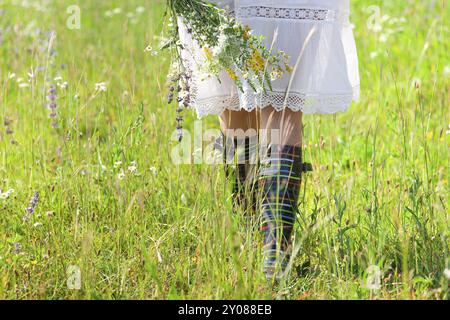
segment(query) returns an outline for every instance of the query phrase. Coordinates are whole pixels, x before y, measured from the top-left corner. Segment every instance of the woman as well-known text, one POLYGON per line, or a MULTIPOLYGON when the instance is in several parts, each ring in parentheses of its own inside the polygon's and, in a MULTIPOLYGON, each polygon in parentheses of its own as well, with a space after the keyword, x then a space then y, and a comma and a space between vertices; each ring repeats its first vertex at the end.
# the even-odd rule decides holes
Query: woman
POLYGON ((251 201, 243 201, 248 195, 249 189, 254 193, 256 188, 247 188, 254 180, 249 172, 257 172, 257 178, 262 195, 260 210, 264 221, 264 272, 268 278, 279 277, 287 265, 292 232, 296 217, 303 165, 302 158, 302 126, 303 114, 330 114, 347 110, 353 101, 359 99, 359 80, 357 52, 349 19, 350 0, 217 0, 211 1, 228 10, 237 20, 250 27, 255 35, 265 36, 265 46, 275 52, 284 51, 289 57, 293 71, 274 81, 270 91, 256 92, 244 82, 244 91, 239 90, 225 72, 220 79, 201 79, 198 61, 204 59, 202 51, 192 40, 188 32, 184 32, 182 38, 185 48, 183 55, 194 76, 192 107, 196 110, 199 117, 207 115, 219 115, 228 157, 233 157, 235 146, 244 144, 246 149, 237 166, 235 197, 236 203, 246 206, 255 206, 251 201), (260 166, 252 160, 255 139, 259 139, 261 149, 268 146, 260 160, 260 166))

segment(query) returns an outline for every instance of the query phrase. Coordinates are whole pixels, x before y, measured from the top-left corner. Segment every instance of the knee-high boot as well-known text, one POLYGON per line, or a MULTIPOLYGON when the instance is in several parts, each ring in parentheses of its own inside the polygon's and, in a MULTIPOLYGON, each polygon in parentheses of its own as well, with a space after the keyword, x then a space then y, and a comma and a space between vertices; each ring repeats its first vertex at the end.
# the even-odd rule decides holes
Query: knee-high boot
POLYGON ((303 167, 302 156, 302 151, 300 147, 288 146, 272 146, 269 151, 267 157, 262 158, 259 181, 262 192, 262 206, 264 241, 263 258, 264 256, 264 271, 267 278, 273 278, 282 275, 289 261, 289 252, 291 241, 291 236, 296 219, 303 167))
MULTIPOLYGON (((246 213, 251 214, 256 212, 257 206, 257 196, 258 190, 257 175, 259 163, 258 162, 258 143, 256 137, 234 138, 230 138, 223 135, 222 138, 223 144, 222 149, 225 167, 226 178, 233 181, 232 193, 234 209, 241 207, 246 213)), ((218 142, 216 141, 217 149, 221 148, 218 142)))

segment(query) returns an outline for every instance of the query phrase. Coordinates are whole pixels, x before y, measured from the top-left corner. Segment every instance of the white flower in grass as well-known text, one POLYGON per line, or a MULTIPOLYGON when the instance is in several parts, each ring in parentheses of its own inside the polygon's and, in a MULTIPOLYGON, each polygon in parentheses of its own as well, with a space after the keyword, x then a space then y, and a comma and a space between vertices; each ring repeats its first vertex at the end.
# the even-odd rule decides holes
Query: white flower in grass
POLYGON ((16 74, 14 73, 8 73, 8 79, 10 80, 15 78, 16 76, 16 74))
POLYGON ((412 79, 411 84, 412 87, 418 89, 421 87, 422 83, 421 79, 416 77, 412 79))
POLYGON ((370 54, 370 58, 373 59, 377 58, 379 54, 379 52, 377 51, 372 52, 370 54))
POLYGON ((95 90, 99 92, 106 92, 107 90, 107 84, 104 82, 99 82, 101 83, 96 83, 95 86, 95 90))
POLYGON ((445 66, 443 72, 443 74, 446 78, 447 77, 450 75, 450 66, 445 66))
POLYGON ((376 33, 381 32, 383 28, 381 23, 375 22, 374 24, 370 25, 369 30, 370 30, 376 33))
POLYGON ((61 83, 58 83, 58 86, 62 89, 66 89, 68 87, 68 83, 69 82, 65 81, 61 83))
POLYGON ((148 46, 145 48, 145 52, 147 52, 151 54, 152 56, 156 56, 158 55, 158 51, 154 50, 152 46, 148 45, 150 46, 148 46))
POLYGON ((446 268, 444 271, 444 275, 449 281, 450 279, 450 269, 446 268))
POLYGON ((182 204, 185 205, 187 205, 187 199, 184 193, 182 194, 180 199, 182 204))
POLYGON ((116 15, 121 13, 122 11, 122 9, 120 8, 116 8, 111 12, 116 15))
POLYGON ((389 20, 389 24, 394 25, 398 25, 402 24, 406 22, 406 19, 402 17, 403 18, 393 17, 389 20))
POLYGON ((152 167, 151 166, 150 171, 154 176, 157 176, 158 174, 157 168, 156 167, 152 167))
POLYGON ((27 74, 30 80, 35 78, 36 76, 36 75, 33 70, 34 69, 30 69, 30 73, 29 71, 27 74))
POLYGON ((366 270, 367 276, 364 286, 366 288, 370 290, 377 290, 381 289, 381 280, 382 274, 381 270, 378 266, 372 265, 366 270))
POLYGON ((0 190, 0 199, 7 200, 11 195, 14 191, 14 189, 9 189, 8 191, 4 192, 1 191, 3 190, 0 190))
POLYGON ((135 174, 133 173, 137 173, 137 163, 136 161, 133 161, 130 163, 130 167, 129 165, 128 170, 129 172, 135 174))
POLYGON ((19 86, 19 88, 26 88, 30 86, 29 83, 20 83, 19 86))
POLYGON ((142 6, 140 6, 136 8, 136 12, 139 14, 145 12, 145 8, 142 6))
POLYGON ((118 161, 114 163, 114 168, 116 169, 122 166, 122 161, 118 161))
POLYGON ((125 170, 121 169, 117 176, 120 181, 124 180, 126 176, 124 171, 125 170))
POLYGON ((446 131, 446 135, 449 135, 450 133, 450 125, 448 125, 448 130, 446 131))

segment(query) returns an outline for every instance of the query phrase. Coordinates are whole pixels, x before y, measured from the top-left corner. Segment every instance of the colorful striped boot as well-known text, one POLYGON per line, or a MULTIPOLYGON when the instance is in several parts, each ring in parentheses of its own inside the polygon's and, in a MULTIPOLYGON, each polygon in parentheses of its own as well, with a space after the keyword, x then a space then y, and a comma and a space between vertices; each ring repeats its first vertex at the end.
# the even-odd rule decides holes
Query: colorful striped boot
POLYGON ((263 253, 264 261, 264 273, 268 279, 277 279, 282 277, 287 266, 290 258, 289 254, 291 242, 291 236, 296 219, 303 167, 302 158, 302 151, 300 147, 288 146, 279 147, 273 146, 269 149, 268 156, 261 159, 260 182, 260 187, 262 191, 262 204, 264 243, 263 253))
MULTIPOLYGON (((223 145, 222 149, 225 166, 225 171, 227 179, 233 179, 232 195, 234 208, 242 208, 246 213, 251 214, 256 213, 257 207, 257 199, 258 185, 257 181, 258 167, 258 142, 256 137, 234 138, 229 138, 222 136, 223 145)), ((215 142, 218 146, 216 149, 220 150, 219 142, 215 142)))

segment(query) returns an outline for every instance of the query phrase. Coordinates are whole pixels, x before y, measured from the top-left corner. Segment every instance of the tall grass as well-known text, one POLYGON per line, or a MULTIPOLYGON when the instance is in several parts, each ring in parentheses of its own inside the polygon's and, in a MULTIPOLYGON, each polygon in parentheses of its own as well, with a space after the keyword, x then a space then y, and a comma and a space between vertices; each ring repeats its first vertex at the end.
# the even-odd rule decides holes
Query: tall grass
MULTIPOLYGON (((352 5, 362 79, 362 99, 347 113, 334 116, 305 116, 306 160, 313 163, 315 170, 305 177, 295 239, 297 253, 290 276, 278 286, 270 286, 261 274, 260 233, 244 215, 233 214, 229 186, 225 181, 221 166, 196 165, 176 166, 170 161, 171 138, 175 123, 175 110, 166 106, 164 83, 169 60, 165 55, 153 56, 144 50, 148 44, 156 46, 162 22, 163 2, 155 0, 109 1, 81 1, 81 30, 71 30, 66 26, 68 1, 26 1, 0 0, 0 187, 3 197, 0 201, 0 299, 153 299, 174 298, 399 299, 449 299, 449 172, 450 141, 449 78, 449 9, 447 1, 354 1, 352 5), (52 127, 46 96, 50 86, 66 82, 68 87, 57 89, 57 128, 52 127), (72 290, 67 285, 69 266, 80 268, 81 290, 72 290), (28 215, 25 210, 36 191, 40 195, 36 208, 28 215), (376 10, 369 5, 380 7, 380 28, 372 23, 376 10), (95 88, 101 82, 106 82, 106 92, 95 88)), ((205 119, 204 127, 217 128, 217 119, 205 119)), ((193 124, 194 114, 189 114, 185 124, 193 124)))

